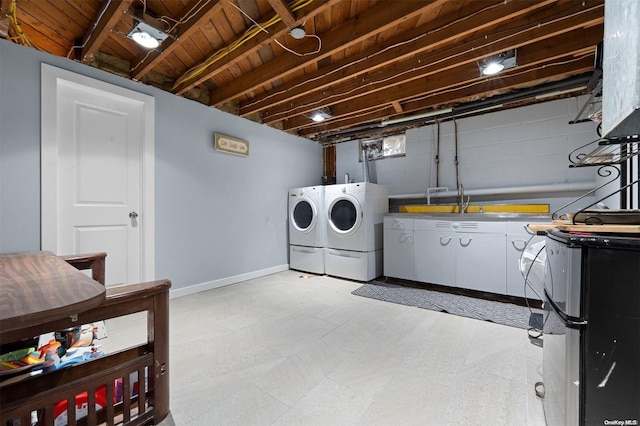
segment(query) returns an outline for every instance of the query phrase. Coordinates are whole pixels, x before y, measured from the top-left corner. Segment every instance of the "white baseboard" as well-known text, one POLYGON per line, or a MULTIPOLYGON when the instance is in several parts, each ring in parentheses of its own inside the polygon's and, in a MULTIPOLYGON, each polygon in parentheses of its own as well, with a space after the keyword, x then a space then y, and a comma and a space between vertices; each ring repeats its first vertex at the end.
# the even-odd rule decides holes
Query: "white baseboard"
POLYGON ((220 279, 208 282, 192 285, 187 287, 170 290, 169 298, 172 299, 202 292, 252 279, 261 277, 284 271, 289 269, 289 264, 284 264, 260 270, 220 279))

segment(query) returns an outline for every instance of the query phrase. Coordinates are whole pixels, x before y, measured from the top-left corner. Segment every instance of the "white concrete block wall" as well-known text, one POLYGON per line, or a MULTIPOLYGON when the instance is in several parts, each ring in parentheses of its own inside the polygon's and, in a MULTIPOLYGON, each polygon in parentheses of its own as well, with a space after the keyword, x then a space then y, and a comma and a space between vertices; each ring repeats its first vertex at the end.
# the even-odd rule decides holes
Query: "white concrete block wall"
MULTIPOLYGON (((459 174, 461 182, 467 190, 592 181, 596 180, 594 168, 569 168, 568 154, 574 149, 598 138, 595 123, 568 124, 576 115, 586 97, 559 100, 471 117, 457 119, 459 174)), ((419 194, 436 185, 435 153, 437 128, 435 124, 406 131, 406 156, 386 159, 371 162, 371 175, 376 177, 378 183, 389 187, 390 195, 419 194)), ((454 124, 451 120, 440 124, 440 185, 455 189, 456 185, 454 124)), ((337 182, 343 184, 345 172, 349 174, 353 182, 362 180, 362 166, 358 159, 358 141, 350 141, 337 145, 337 182)), ((555 194, 518 195, 518 199, 530 202, 545 202, 558 207, 574 198, 577 194, 555 194)), ((506 196, 493 202, 514 202, 506 196)))

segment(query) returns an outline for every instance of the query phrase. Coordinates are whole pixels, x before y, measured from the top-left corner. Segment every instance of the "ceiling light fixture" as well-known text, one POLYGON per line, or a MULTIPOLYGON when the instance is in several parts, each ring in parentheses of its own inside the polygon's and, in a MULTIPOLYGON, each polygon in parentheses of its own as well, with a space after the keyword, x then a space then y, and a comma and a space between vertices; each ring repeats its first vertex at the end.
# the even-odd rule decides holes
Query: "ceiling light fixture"
POLYGON ((142 21, 137 17, 134 18, 138 20, 133 28, 127 35, 127 36, 143 47, 150 49, 156 48, 170 35, 162 31, 147 23, 142 21))
POLYGON ((516 60, 516 49, 511 49, 511 50, 500 53, 487 58, 483 60, 478 63, 481 75, 494 75, 500 72, 505 69, 513 68, 517 65, 516 60))
POLYGON ((331 115, 326 109, 323 109, 316 111, 310 116, 313 121, 318 123, 323 121, 326 119, 331 117, 331 115))
POLYGON ((299 40, 305 37, 307 35, 303 26, 298 26, 289 31, 289 35, 293 38, 299 40))

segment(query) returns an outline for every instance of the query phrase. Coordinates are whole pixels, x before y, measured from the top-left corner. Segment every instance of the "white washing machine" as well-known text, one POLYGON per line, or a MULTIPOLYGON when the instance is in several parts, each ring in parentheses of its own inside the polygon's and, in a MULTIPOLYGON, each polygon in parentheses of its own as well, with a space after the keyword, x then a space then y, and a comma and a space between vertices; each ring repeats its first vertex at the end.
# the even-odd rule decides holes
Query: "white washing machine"
POLYGON ((289 268, 317 274, 325 274, 325 268, 326 226, 326 214, 324 206, 325 186, 315 186, 314 187, 294 188, 289 190, 288 195, 289 246, 289 268))
POLYGON ((383 222, 384 215, 388 212, 388 191, 387 187, 365 182, 360 183, 326 186, 325 191, 325 204, 327 212, 327 248, 325 258, 325 270, 327 274, 360 281, 369 281, 382 274, 383 222))

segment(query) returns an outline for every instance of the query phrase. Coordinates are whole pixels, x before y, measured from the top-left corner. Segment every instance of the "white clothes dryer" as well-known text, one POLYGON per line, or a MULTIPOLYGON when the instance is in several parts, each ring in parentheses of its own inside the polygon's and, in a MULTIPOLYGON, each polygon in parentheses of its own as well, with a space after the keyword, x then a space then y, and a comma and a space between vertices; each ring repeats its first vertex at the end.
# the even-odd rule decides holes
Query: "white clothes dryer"
POLYGON ((386 187, 370 183, 354 183, 328 186, 325 190, 325 203, 327 211, 327 247, 334 249, 340 249, 364 252, 382 249, 383 245, 383 222, 384 214, 388 213, 388 191, 386 187))
POLYGON ((324 206, 325 186, 316 186, 315 187, 293 188, 288 191, 289 253, 289 263, 291 269, 320 274, 325 274, 324 249, 326 242, 326 214, 324 206))
POLYGON ((327 247, 325 251, 325 272, 329 275, 360 281, 369 281, 382 275, 383 225, 384 216, 388 211, 388 191, 386 187, 370 183, 356 183, 350 184, 328 186, 325 190, 325 204, 327 211, 327 247))

